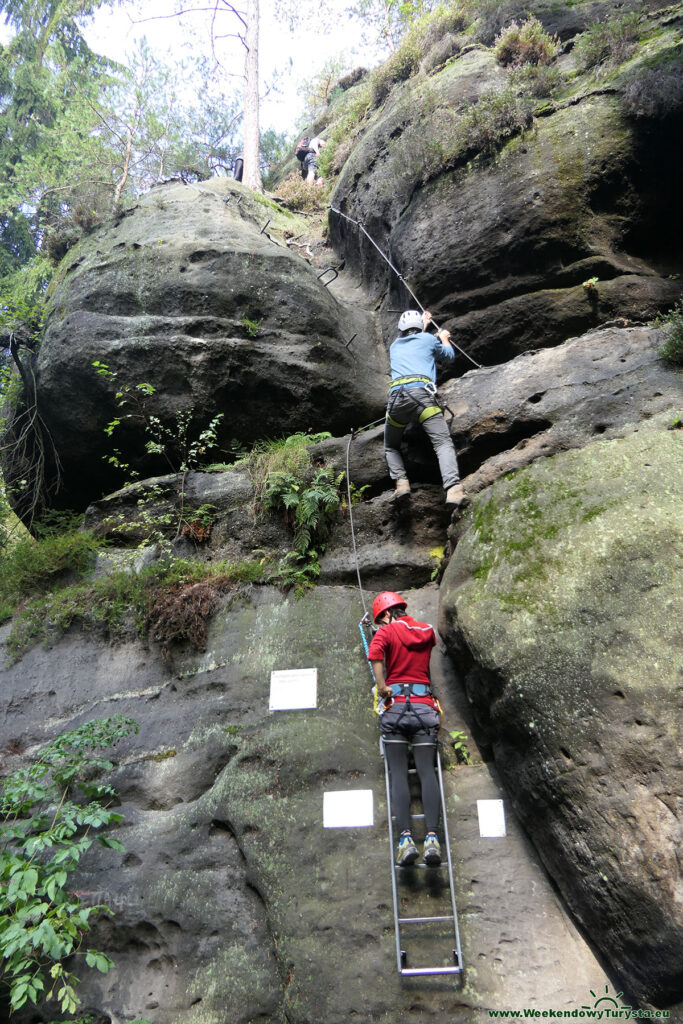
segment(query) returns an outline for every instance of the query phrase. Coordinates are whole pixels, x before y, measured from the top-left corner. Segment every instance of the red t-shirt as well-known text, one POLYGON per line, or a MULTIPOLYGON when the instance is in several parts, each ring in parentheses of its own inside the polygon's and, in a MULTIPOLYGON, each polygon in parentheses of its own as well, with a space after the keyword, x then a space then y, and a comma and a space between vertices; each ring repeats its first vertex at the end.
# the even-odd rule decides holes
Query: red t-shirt
MULTIPOLYGON (((384 661, 386 685, 391 686, 397 683, 410 682, 430 685, 429 665, 431 652, 436 643, 435 631, 431 625, 417 621, 407 615, 380 627, 370 643, 368 657, 369 661, 384 661)), ((412 695, 410 700, 432 704, 432 697, 412 695)))

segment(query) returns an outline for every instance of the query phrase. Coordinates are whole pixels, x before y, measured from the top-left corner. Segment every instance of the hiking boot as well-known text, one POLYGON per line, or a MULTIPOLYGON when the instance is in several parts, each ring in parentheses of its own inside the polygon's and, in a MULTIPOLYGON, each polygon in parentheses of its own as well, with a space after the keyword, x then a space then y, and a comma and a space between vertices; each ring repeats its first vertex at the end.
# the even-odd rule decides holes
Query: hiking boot
POLYGON ((404 833, 400 838, 397 851, 397 864, 405 867, 414 863, 417 859, 419 855, 417 848, 410 833, 404 833))
POLYGON ((438 866, 441 862, 441 851, 438 839, 434 832, 431 832, 426 835, 424 845, 424 860, 427 865, 438 866))
POLYGON ((447 505, 460 506, 466 502, 467 498, 463 486, 460 482, 458 482, 447 489, 445 500, 447 505))
POLYGON ((408 478, 400 478, 396 481, 395 490, 395 498, 400 499, 405 497, 410 494, 410 484, 408 478))

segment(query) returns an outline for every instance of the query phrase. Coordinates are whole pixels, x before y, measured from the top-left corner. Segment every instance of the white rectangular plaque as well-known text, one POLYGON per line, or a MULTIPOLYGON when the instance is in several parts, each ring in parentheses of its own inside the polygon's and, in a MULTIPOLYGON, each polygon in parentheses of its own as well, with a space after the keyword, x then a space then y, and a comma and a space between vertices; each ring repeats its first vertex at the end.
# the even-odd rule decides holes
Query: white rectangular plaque
POLYGON ((505 816, 504 809, 503 800, 477 800, 477 807, 479 823, 480 836, 489 838, 506 837, 506 832, 505 816))
POLYGON ((373 790, 356 790, 354 791, 332 791, 323 793, 323 824, 324 828, 343 827, 366 827, 374 825, 373 798, 373 790))
POLYGON ((269 711, 317 708, 317 668, 292 670, 272 671, 271 676, 270 700, 269 711))

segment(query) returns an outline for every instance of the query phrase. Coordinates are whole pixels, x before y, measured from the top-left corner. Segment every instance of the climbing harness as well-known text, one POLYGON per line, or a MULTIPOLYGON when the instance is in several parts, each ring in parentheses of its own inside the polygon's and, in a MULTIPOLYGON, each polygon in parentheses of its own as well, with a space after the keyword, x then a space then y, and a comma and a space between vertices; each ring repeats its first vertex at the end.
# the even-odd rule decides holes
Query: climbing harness
MULTIPOLYGON (((424 312, 424 308, 415 294, 407 283, 402 275, 364 227, 361 222, 345 214, 337 208, 331 205, 328 208, 334 213, 357 226, 361 230, 398 278, 420 309, 424 312)), ((482 364, 479 363, 464 350, 454 342, 451 342, 454 348, 464 356, 478 369, 482 369, 482 364)), ((434 321, 435 327, 439 329, 438 325, 434 321)))

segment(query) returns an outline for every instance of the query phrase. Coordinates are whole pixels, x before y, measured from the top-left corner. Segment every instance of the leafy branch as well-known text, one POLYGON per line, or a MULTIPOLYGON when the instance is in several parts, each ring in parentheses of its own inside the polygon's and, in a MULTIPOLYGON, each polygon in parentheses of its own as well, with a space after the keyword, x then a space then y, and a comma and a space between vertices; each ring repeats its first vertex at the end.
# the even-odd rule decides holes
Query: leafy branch
POLYGON ((106 974, 114 964, 107 955, 93 948, 80 952, 91 918, 112 912, 105 904, 83 906, 78 894, 67 888, 68 878, 94 843, 120 852, 124 849, 120 841, 106 834, 106 829, 122 820, 122 815, 108 808, 115 795, 113 787, 99 781, 102 773, 111 770, 114 764, 100 752, 139 728, 135 720, 118 715, 90 722, 58 737, 43 749, 32 764, 0 780, 0 988, 8 988, 11 1011, 45 999, 57 999, 62 1013, 73 1013, 80 1001, 76 993, 77 975, 64 964, 68 957, 83 956, 86 964, 106 974))

